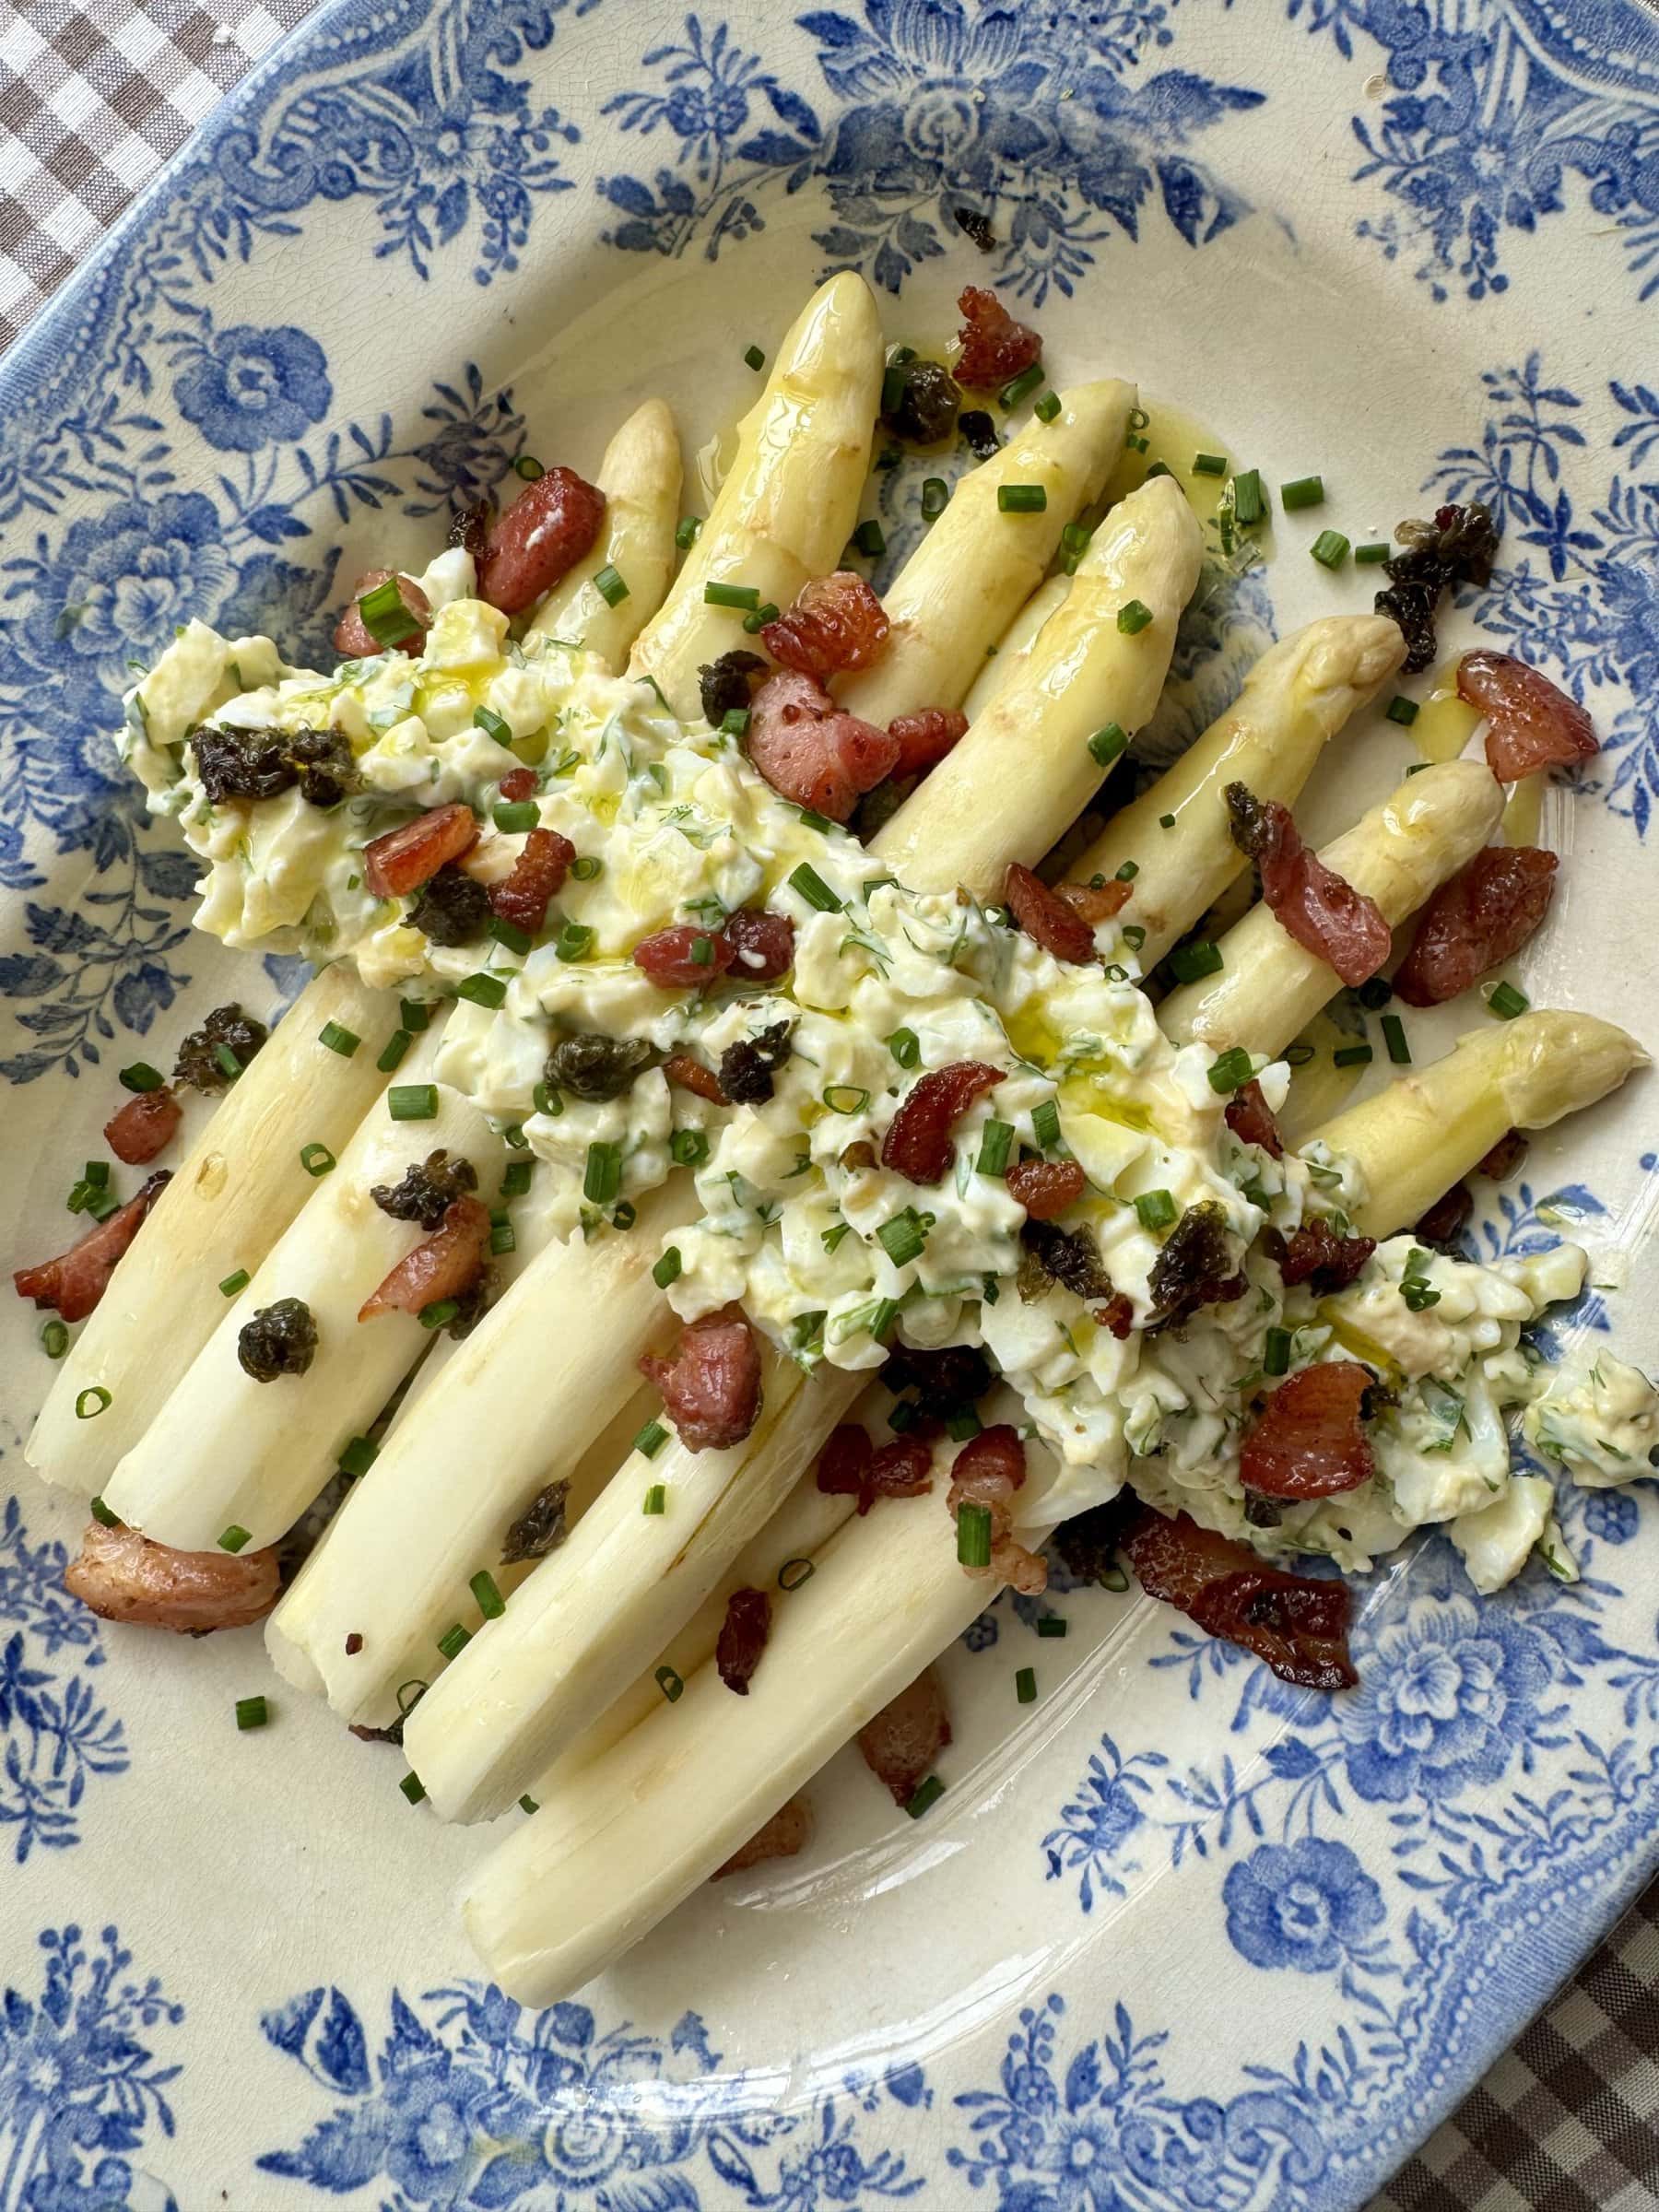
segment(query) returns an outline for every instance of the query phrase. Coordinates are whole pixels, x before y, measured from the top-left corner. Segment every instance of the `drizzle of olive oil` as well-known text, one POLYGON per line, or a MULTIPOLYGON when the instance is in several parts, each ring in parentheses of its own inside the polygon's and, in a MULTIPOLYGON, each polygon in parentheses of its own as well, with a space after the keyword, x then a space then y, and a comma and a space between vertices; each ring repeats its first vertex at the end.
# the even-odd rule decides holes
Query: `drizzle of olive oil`
POLYGON ((1410 727, 1410 735, 1425 760, 1438 765, 1461 757, 1481 718, 1480 711, 1458 696, 1455 663, 1433 672, 1430 690, 1410 727))
POLYGON ((1539 838, 1544 791, 1547 779, 1541 771, 1520 779, 1512 790, 1502 818, 1501 828, 1504 842, 1512 847, 1535 847, 1539 838))
MULTIPOLYGON (((1143 398, 1141 410, 1148 418, 1144 428, 1130 432, 1131 440, 1145 439, 1146 451, 1128 443, 1108 484, 1107 501, 1112 504, 1140 487, 1159 462, 1180 486, 1202 524, 1215 521, 1226 488, 1240 460, 1220 434, 1182 409, 1155 397, 1143 398), (1200 453, 1223 456, 1228 467, 1220 476, 1197 473, 1193 464, 1200 453)), ((1253 531, 1249 535, 1253 542, 1262 534, 1253 531)))
POLYGON ((1359 1041, 1350 1030, 1341 1029, 1323 1011, 1306 1027, 1295 1042, 1313 1048, 1313 1059, 1294 1070, 1287 1103, 1277 1117, 1281 1130, 1291 1144, 1300 1144, 1344 1107, 1364 1071, 1365 1062, 1337 1066, 1333 1056, 1337 1050, 1355 1045, 1359 1041))

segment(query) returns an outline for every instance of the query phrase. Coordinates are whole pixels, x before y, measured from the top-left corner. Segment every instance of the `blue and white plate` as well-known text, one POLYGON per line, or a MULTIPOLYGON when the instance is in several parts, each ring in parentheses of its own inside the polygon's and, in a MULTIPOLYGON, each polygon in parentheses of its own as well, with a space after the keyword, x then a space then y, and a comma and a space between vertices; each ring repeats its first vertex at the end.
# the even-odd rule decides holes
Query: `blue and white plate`
MULTIPOLYGON (((113 1068, 233 987, 264 1009, 295 983, 187 934, 193 865, 143 815, 109 742, 123 685, 189 615, 319 649, 341 581, 375 560, 419 567, 451 500, 477 497, 526 449, 592 467, 606 431, 647 392, 674 399, 690 453, 743 403, 746 343, 771 345, 818 274, 851 263, 879 288, 893 336, 940 335, 963 282, 993 280, 1045 335, 1051 366, 1125 373, 1277 480, 1323 471, 1330 521, 1359 541, 1448 495, 1488 500, 1504 523, 1503 564, 1468 621, 1545 666, 1594 709, 1605 751, 1545 818, 1566 882, 1523 980, 1659 1039, 1652 885, 1659 772, 1659 22, 1634 0, 885 0, 692 12, 613 0, 333 0, 232 99, 0 368, 0 809, 7 1252, 20 1262, 65 1241, 62 1190, 117 1100, 113 1068), (955 209, 988 214, 1000 244, 982 258, 955 209)), ((32 1481, 17 1449, 49 1377, 31 1312, 6 1301, 0 1566, 0 2212, 133 2206, 592 2207, 606 2212, 994 2202, 1006 2212, 1350 2212, 1475 2080, 1659 1861, 1659 1517, 1651 1486, 1562 1497, 1583 1580, 1563 1587, 1538 1571, 1483 1604, 1438 1541, 1381 1572, 1366 1593, 1357 1693, 1322 1703, 1156 1607, 1091 1587, 993 1607, 947 1662, 959 1731, 944 1801, 913 1826, 844 1758, 820 1781, 811 1854, 708 1889, 583 1999, 530 2016, 477 1980, 448 1894, 482 1843, 403 1804, 386 1754, 285 1694, 262 1735, 236 1735, 231 1700, 270 1684, 256 1633, 182 1643, 100 1626, 60 1590, 80 1512, 32 1481), (1030 1663, 1043 1696, 1019 1709, 1012 1676, 1030 1663)), ((1630 1279, 1565 1319, 1651 1363, 1659 1298, 1652 1088, 1548 1135, 1473 1229, 1482 1253, 1536 1249, 1568 1224, 1630 1279)), ((1236 677, 1240 636, 1364 603, 1362 577, 1317 566, 1293 515, 1265 571, 1192 639, 1186 672, 1212 695, 1236 677)), ((1409 739, 1382 723, 1334 753, 1310 802, 1318 828, 1352 815, 1398 771, 1409 739)))

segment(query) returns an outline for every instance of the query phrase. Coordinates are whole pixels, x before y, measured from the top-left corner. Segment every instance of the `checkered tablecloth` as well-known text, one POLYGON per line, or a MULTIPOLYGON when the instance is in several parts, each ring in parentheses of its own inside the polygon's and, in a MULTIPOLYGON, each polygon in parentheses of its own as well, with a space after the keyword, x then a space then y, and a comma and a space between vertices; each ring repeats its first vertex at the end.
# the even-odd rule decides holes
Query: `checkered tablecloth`
MULTIPOLYGON (((58 0, 0 1, 0 351, 6 347, 225 92, 315 5, 308 0, 98 0, 83 8, 58 0)), ((1654 1885, 1547 2010, 1375 2201, 1371 2212, 1654 2212, 1659 2206, 1659 1883, 1654 1885)))

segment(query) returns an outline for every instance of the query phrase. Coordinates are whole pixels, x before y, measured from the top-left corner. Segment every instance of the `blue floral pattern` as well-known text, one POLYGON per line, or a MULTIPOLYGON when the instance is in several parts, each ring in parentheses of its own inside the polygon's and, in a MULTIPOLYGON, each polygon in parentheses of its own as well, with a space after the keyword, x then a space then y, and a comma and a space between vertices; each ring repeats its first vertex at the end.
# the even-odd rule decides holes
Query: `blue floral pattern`
POLYGON ((10 1834, 13 1857, 21 1865, 36 1849, 63 1851, 79 1841, 79 1813, 90 1780, 124 1772, 129 1764, 124 1724, 102 1706, 88 1673, 105 1662, 99 1620, 62 1589, 65 1548, 55 1540, 31 1545, 15 1497, 0 1512, 0 1844, 10 1834))
POLYGON ((1529 233, 1566 210, 1576 193, 1621 236, 1643 300, 1659 289, 1659 26, 1639 0, 1288 0, 1288 17, 1331 40, 1345 59, 1382 50, 1388 90, 1380 124, 1355 115, 1351 126, 1363 156, 1353 181, 1381 189, 1387 211, 1359 219, 1356 235, 1377 243, 1388 259, 1417 255, 1411 273, 1441 302, 1456 288, 1473 301, 1505 292, 1511 280, 1502 262, 1506 234, 1529 233))
POLYGON ((617 95, 604 111, 643 140, 663 133, 673 157, 650 178, 613 171, 599 187, 621 218, 608 235, 622 249, 678 255, 699 241, 708 256, 763 228, 765 194, 824 181, 833 219, 815 236, 832 266, 855 266, 890 292, 959 235, 959 213, 985 218, 1000 241, 986 266, 1014 292, 1040 306, 1052 288, 1069 296, 1115 233, 1133 241, 1154 206, 1193 247, 1210 241, 1237 221, 1248 205, 1192 152, 1193 142, 1227 115, 1260 106, 1264 94, 1183 70, 1147 65, 1171 40, 1175 0, 1104 0, 1083 15, 1047 4, 1007 7, 996 0, 866 0, 861 15, 823 9, 801 16, 827 95, 839 105, 826 113, 734 39, 729 26, 688 15, 682 38, 650 48, 641 59, 653 85, 617 95))

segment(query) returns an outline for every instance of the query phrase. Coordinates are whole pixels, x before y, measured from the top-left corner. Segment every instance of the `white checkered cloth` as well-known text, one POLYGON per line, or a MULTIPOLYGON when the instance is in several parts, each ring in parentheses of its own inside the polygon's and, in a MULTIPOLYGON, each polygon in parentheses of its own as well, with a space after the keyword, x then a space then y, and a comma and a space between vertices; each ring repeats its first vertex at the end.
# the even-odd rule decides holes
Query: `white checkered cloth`
MULTIPOLYGON (((315 5, 311 0, 100 0, 82 9, 60 0, 29 0, 21 10, 0 2, 0 351, 6 347, 225 92, 315 5)), ((1370 2212, 1654 2212, 1659 2206, 1659 1886, 1657 1882, 1563 1992, 1373 2203, 1370 2212)))

